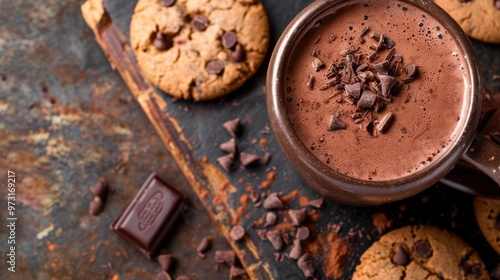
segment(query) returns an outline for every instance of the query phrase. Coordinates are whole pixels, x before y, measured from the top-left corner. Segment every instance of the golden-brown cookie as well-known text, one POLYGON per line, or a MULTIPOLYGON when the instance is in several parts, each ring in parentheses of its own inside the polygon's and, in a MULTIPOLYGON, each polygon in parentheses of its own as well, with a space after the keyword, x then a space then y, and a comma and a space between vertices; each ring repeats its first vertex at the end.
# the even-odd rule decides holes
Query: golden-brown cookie
POLYGON ((465 32, 471 37, 481 41, 492 43, 500 43, 500 0, 433 0, 452 16, 460 25, 465 32))
POLYGON ((199 101, 217 98, 238 88, 256 71, 265 57, 269 40, 269 28, 267 16, 261 3, 257 0, 139 0, 132 18, 130 30, 131 43, 144 74, 159 88, 175 97, 199 101))
POLYGON ((477 253, 459 237, 437 227, 420 225, 421 226, 408 226, 391 231, 383 236, 361 255, 361 262, 357 267, 352 279, 356 280, 367 279, 379 279, 383 280, 398 279, 453 279, 457 280, 464 279, 490 279, 483 263, 477 253))
POLYGON ((483 234, 487 240, 494 250, 500 254, 500 200, 481 198, 474 198, 474 209, 477 222, 483 234))

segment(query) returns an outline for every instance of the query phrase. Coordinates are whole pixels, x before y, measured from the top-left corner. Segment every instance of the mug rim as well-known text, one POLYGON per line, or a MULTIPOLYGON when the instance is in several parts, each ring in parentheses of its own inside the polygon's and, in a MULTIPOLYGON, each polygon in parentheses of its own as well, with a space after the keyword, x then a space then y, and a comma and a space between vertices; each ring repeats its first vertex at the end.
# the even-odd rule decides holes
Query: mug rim
POLYGON ((430 0, 397 0, 413 5, 427 13, 441 23, 454 38, 457 45, 464 54, 464 60, 467 65, 470 78, 470 94, 465 96, 464 102, 468 111, 457 130, 457 135, 444 154, 425 167, 407 176, 395 179, 382 181, 364 180, 347 176, 327 166, 312 154, 297 136, 288 118, 285 102, 283 84, 285 80, 284 74, 288 61, 288 57, 293 51, 293 44, 302 35, 304 30, 311 27, 316 22, 330 9, 340 4, 345 5, 361 2, 363 0, 316 0, 299 13, 286 28, 277 43, 271 58, 267 75, 267 107, 273 131, 280 146, 291 163, 306 182, 320 193, 337 201, 352 204, 378 204, 408 197, 422 191, 446 175, 463 155, 473 140, 479 119, 480 105, 480 79, 476 56, 469 39, 457 23, 443 10, 430 0))

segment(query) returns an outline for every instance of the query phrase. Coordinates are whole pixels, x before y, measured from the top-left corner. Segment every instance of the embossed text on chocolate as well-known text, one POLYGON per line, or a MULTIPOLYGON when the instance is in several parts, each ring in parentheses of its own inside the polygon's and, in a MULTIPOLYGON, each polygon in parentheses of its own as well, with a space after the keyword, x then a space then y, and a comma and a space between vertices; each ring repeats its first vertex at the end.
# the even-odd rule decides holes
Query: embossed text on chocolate
POLYGON ((17 219, 15 210, 16 192, 16 176, 15 172, 9 170, 7 174, 7 219, 6 217, 8 231, 7 244, 8 242, 7 258, 8 270, 15 273, 16 263, 16 223, 17 219))

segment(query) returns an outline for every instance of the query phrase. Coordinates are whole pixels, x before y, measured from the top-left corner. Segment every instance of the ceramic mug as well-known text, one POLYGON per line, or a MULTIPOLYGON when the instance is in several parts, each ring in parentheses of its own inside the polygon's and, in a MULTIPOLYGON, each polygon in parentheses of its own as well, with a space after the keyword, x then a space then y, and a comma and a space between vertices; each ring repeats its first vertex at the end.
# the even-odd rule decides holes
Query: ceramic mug
POLYGON ((334 11, 338 5, 347 5, 351 2, 363 2, 363 0, 316 0, 297 15, 282 34, 273 52, 267 74, 267 108, 272 128, 279 144, 292 165, 307 184, 326 197, 338 202, 354 205, 375 205, 398 200, 412 196, 424 190, 442 178, 461 160, 465 161, 480 170, 500 186, 500 147, 482 136, 476 132, 481 110, 481 85, 475 53, 467 36, 459 26, 449 15, 430 0, 405 0, 401 1, 417 7, 438 20, 455 39, 458 46, 463 52, 470 78, 470 93, 466 95, 467 109, 466 117, 460 120, 459 135, 445 152, 438 159, 419 170, 407 176, 385 181, 363 180, 347 176, 328 167, 312 154, 295 133, 287 114, 285 92, 285 74, 289 59, 293 50, 294 42, 299 39, 301 35, 324 15, 334 11))

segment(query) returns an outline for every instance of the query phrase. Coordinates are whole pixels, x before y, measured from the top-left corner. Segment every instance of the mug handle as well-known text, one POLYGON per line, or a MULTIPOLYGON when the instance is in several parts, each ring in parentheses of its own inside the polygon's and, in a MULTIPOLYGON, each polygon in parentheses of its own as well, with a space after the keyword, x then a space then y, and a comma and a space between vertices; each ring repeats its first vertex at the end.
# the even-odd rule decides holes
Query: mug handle
POLYGON ((482 135, 477 132, 472 142, 472 143, 465 154, 463 155, 462 159, 476 168, 488 176, 500 186, 500 147, 493 142, 487 139, 482 135))

